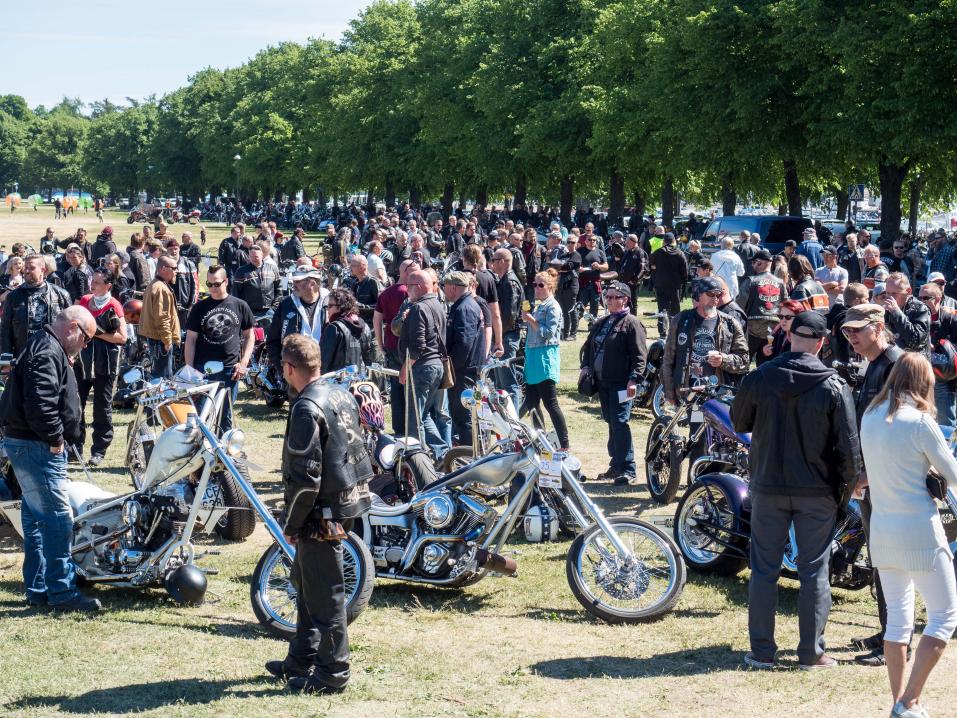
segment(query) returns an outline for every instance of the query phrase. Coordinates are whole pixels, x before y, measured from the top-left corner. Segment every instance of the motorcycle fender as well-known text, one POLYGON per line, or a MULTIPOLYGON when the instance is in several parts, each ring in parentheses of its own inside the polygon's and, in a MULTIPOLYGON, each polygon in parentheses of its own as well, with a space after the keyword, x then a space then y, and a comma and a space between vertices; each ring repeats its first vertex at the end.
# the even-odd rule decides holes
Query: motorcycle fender
POLYGON ((0 511, 11 524, 19 536, 23 538, 23 532, 21 516, 22 512, 22 504, 21 500, 12 500, 0 502, 0 511))
POLYGON ((733 511, 736 516, 745 521, 749 521, 751 506, 747 482, 735 475, 721 472, 716 472, 703 475, 698 477, 697 481, 707 486, 717 486, 727 494, 733 511))

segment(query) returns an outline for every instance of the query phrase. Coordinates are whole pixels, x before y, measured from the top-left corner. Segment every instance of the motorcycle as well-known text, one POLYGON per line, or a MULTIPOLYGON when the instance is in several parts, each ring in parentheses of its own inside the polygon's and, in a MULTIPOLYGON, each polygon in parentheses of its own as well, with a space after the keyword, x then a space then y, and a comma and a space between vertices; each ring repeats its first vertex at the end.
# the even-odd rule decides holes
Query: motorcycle
MULTIPOLYGON (((471 585, 492 573, 515 575, 517 562, 499 553, 522 516, 521 510, 536 488, 566 509, 585 530, 572 542, 566 561, 566 576, 573 594, 588 612, 610 623, 628 623, 655 618, 667 612, 676 604, 686 581, 685 567, 671 538, 652 525, 631 516, 606 517, 586 493, 575 475, 576 459, 557 451, 544 435, 509 415, 503 395, 480 383, 463 393, 463 404, 471 409, 473 403, 487 398, 491 407, 521 439, 519 450, 484 457, 425 486, 404 503, 390 504, 375 496, 371 508, 361 521, 362 541, 370 548, 376 577, 410 583, 452 587, 471 585), (516 481, 517 490, 501 514, 466 490, 469 485, 501 486, 516 481)), ((264 556, 276 570, 288 571, 279 549, 274 546, 264 556)), ((269 574, 256 571, 260 582, 269 582, 269 574)))
POLYGON ((731 471, 746 478, 748 474, 748 452, 750 445, 750 434, 739 434, 734 430, 730 417, 730 404, 734 394, 734 388, 718 385, 716 377, 709 377, 709 381, 680 391, 688 400, 673 414, 655 420, 648 434, 645 457, 646 478, 652 498, 659 503, 668 504, 674 500, 680 487, 684 462, 700 444, 704 447, 703 454, 694 459, 689 470, 689 481, 693 481, 704 472, 718 470, 731 471))
MULTIPOLYGON (((201 603, 212 570, 196 567, 197 554, 192 539, 194 531, 215 521, 215 510, 204 505, 212 477, 217 473, 227 474, 246 496, 253 512, 259 516, 275 543, 274 547, 289 565, 296 553, 283 536, 281 528, 234 460, 242 454, 245 438, 241 429, 233 429, 218 438, 209 425, 215 418, 215 405, 206 401, 197 413, 189 413, 183 421, 165 429, 156 439, 138 490, 116 496, 86 482, 70 482, 66 490, 74 515, 73 558, 79 578, 88 583, 134 588, 162 586, 180 603, 201 603)), ((295 628, 295 593, 287 575, 275 574, 271 584, 252 582, 251 595, 252 610, 267 629, 286 640, 295 628), (286 622, 278 626, 273 619, 279 614, 286 622)), ((372 561, 367 548, 354 533, 342 542, 348 620, 354 619, 367 605, 372 589, 372 561)), ((215 396, 218 383, 190 386, 181 381, 162 382, 157 390, 143 395, 156 412, 167 402, 187 401, 197 394, 215 396)), ((0 510, 22 537, 21 499, 0 500, 0 510)))
MULTIPOLYGON (((130 398, 137 402, 137 411, 128 426, 126 464, 136 489, 143 489, 146 475, 157 440, 167 429, 185 422, 190 415, 195 415, 208 409, 208 423, 215 428, 219 426, 224 405, 229 399, 229 390, 220 382, 188 386, 168 397, 163 394, 169 388, 166 383, 155 380, 144 383, 142 372, 134 367, 122 376, 125 386, 143 385, 142 389, 130 392, 130 398)), ((205 527, 214 531, 224 539, 240 541, 251 535, 255 528, 255 517, 241 487, 237 485, 228 472, 217 467, 202 499, 208 507, 219 509, 215 520, 205 527)), ((231 462, 249 483, 248 467, 244 455, 236 455, 231 462)), ((176 374, 182 384, 184 379, 195 381, 197 372, 191 368, 185 367, 176 374)), ((207 366, 207 374, 222 370, 222 362, 210 362, 207 366)))

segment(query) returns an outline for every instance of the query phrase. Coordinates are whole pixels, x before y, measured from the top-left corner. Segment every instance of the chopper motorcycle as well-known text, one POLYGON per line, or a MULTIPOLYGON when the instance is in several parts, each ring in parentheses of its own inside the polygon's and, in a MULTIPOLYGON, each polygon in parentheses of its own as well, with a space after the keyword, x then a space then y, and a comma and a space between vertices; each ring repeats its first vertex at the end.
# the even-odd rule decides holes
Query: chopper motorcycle
MULTIPOLYGON (((402 582, 450 587, 468 586, 493 573, 513 576, 517 571, 516 561, 499 553, 522 516, 522 510, 536 487, 566 508, 584 529, 572 543, 566 561, 566 576, 573 594, 589 613, 610 623, 628 623, 655 618, 669 611, 676 604, 686 581, 685 567, 671 538, 655 527, 630 515, 606 517, 584 490, 573 470, 575 458, 556 451, 545 435, 506 413, 507 397, 480 382, 462 394, 465 406, 487 398, 490 406, 521 439, 515 450, 483 457, 430 483, 412 496, 410 501, 390 504, 374 496, 373 505, 361 522, 362 541, 370 548, 376 577, 402 582), (502 486, 514 481, 519 486, 501 514, 468 490, 469 485, 502 486)), ((272 572, 287 572, 278 549, 272 546, 262 558, 253 580, 268 585, 272 572)))
MULTIPOLYGON (((295 550, 286 540, 277 521, 233 461, 241 454, 246 437, 240 429, 227 430, 220 439, 209 426, 214 410, 213 402, 203 402, 197 411, 186 414, 185 421, 166 428, 156 439, 138 489, 124 495, 112 495, 87 482, 70 482, 67 491, 74 515, 73 557, 78 576, 88 583, 134 588, 164 587, 180 603, 200 603, 206 588, 206 574, 214 574, 212 569, 201 570, 195 564, 198 557, 192 539, 195 530, 215 519, 215 513, 203 504, 213 473, 225 471, 240 488, 273 539, 280 554, 291 564, 295 550)), ((373 587, 372 561, 367 548, 354 533, 342 541, 347 617, 351 621, 366 607, 373 587)), ((263 618, 264 587, 253 584, 251 595, 253 610, 267 628, 278 637, 288 638, 295 628, 295 592, 287 577, 276 576, 272 586, 281 585, 286 602, 291 602, 291 623, 283 627, 263 618)), ((219 383, 190 385, 182 381, 166 381, 143 390, 156 408, 166 401, 213 393, 219 383)), ((0 510, 22 537, 21 498, 0 501, 0 510)))

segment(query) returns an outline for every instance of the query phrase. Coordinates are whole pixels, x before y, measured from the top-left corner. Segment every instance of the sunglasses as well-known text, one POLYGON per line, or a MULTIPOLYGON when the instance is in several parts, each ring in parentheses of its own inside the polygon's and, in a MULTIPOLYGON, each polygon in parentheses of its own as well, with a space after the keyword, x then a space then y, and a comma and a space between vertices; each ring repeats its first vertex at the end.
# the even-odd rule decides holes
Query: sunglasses
POLYGON ((710 291, 705 293, 710 297, 715 298, 719 298, 722 296, 723 292, 719 291, 710 291))
POLYGON ((873 325, 870 323, 862 327, 842 327, 842 332, 847 336, 855 335, 873 325))
POLYGON ((780 318, 781 321, 788 320, 793 320, 795 316, 796 315, 781 315, 780 318))
POLYGON ((215 282, 207 281, 205 285, 209 288, 217 288, 223 286, 226 282, 228 280, 224 280, 219 282, 215 282))
POLYGON ((86 346, 92 341, 93 337, 89 334, 87 332, 80 323, 77 323, 77 327, 84 337, 84 346, 86 346))
POLYGON ((934 297, 930 295, 920 295, 919 298, 922 301, 927 301, 933 299, 934 297))
POLYGON ((539 288, 546 288, 547 286, 545 283, 537 282, 532 286, 539 288))
POLYGON ((605 297, 606 301, 615 300, 619 300, 623 301, 627 298, 623 295, 611 294, 606 294, 605 297))

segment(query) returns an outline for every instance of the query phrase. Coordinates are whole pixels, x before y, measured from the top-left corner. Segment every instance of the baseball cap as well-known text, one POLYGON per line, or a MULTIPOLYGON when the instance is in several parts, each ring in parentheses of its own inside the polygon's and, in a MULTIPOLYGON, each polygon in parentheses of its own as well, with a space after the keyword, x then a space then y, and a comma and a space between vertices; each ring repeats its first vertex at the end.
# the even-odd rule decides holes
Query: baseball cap
POLYGON ((631 296, 631 290, 629 286, 623 282, 619 281, 610 281, 606 287, 606 292, 610 290, 623 295, 630 300, 631 296))
POLYGON ((884 322, 885 312, 883 307, 879 305, 871 303, 865 303, 848 308, 842 327, 861 328, 875 322, 884 322))
POLYGON ((696 298, 703 294, 715 291, 722 291, 725 289, 717 277, 710 276, 697 278, 693 283, 692 286, 693 293, 696 298))
POLYGON ((757 260, 768 261, 772 261, 772 256, 770 252, 766 249, 760 249, 753 255, 752 261, 757 260))
POLYGON ((114 230, 111 226, 107 226, 103 229, 102 234, 108 236, 112 235, 114 230))
POLYGON ((317 268, 307 266, 298 266, 293 270, 291 278, 293 282, 309 278, 317 279, 317 281, 321 280, 321 275, 317 268))
POLYGON ((497 230, 493 229, 490 233, 489 231, 489 237, 492 238, 498 238, 500 234, 497 230))
POLYGON ((467 272, 456 271, 448 274, 443 280, 446 285, 451 284, 468 288, 471 282, 471 277, 467 272))
POLYGON ((663 244, 667 244, 669 245, 675 243, 675 236, 670 232, 663 235, 663 239, 662 240, 663 244))
POLYGON ((883 282, 877 282, 871 291, 871 298, 876 297, 886 293, 886 284, 883 282))
POLYGON ((837 255, 837 249, 834 245, 829 245, 822 248, 822 254, 837 255))
POLYGON ((942 284, 946 284, 946 279, 944 275, 940 272, 931 272, 928 277, 928 282, 934 282, 942 284))
POLYGON ((68 244, 65 251, 68 252, 75 249, 75 250, 79 250, 81 249, 78 243, 71 243, 69 244, 68 244))
POLYGON ((827 332, 826 319, 822 313, 815 311, 804 311, 794 317, 791 326, 791 334, 806 338, 818 339, 826 336, 827 332))

